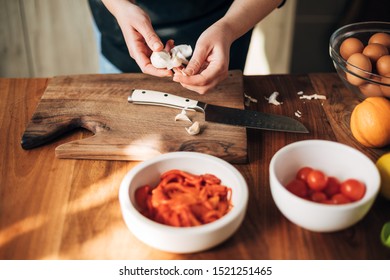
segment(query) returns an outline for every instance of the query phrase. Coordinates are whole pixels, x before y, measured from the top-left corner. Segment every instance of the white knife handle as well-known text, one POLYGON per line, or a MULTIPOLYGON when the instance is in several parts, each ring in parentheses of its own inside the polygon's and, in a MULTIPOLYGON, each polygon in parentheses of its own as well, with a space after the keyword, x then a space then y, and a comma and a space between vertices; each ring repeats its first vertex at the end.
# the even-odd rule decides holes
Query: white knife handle
POLYGON ((198 111, 203 111, 203 107, 199 106, 201 102, 167 93, 157 91, 149 90, 138 89, 134 89, 131 94, 128 98, 128 102, 136 104, 156 105, 160 106, 164 106, 183 109, 192 109, 198 111))

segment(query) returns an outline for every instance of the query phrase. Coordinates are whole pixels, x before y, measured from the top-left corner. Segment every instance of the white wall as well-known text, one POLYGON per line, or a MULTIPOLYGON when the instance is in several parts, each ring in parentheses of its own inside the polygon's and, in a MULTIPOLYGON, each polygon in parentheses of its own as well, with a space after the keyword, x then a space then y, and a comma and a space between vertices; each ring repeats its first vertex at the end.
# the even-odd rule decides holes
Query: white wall
POLYGON ((274 74, 289 73, 292 49, 296 3, 297 0, 288 0, 282 8, 274 11, 256 26, 254 30, 244 72, 245 75, 257 75, 274 74))

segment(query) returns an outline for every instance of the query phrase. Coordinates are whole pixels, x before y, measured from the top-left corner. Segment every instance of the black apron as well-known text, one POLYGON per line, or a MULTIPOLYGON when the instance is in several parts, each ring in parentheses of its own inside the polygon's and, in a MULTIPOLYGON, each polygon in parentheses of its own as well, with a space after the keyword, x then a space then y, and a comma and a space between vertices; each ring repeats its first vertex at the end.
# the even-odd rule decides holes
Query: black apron
MULTIPOLYGON (((226 14, 233 0, 171 0, 145 0, 135 2, 150 16, 153 27, 164 44, 170 39, 174 40, 176 45, 183 44, 191 45, 194 49, 197 40, 203 31, 226 14)), ((140 68, 130 56, 120 28, 115 19, 100 0, 88 0, 95 22, 101 33, 101 44, 102 54, 114 65, 123 72, 141 72, 140 68)), ((230 51, 230 58, 229 69, 240 69, 243 71, 251 37, 251 30, 234 42, 230 51)))

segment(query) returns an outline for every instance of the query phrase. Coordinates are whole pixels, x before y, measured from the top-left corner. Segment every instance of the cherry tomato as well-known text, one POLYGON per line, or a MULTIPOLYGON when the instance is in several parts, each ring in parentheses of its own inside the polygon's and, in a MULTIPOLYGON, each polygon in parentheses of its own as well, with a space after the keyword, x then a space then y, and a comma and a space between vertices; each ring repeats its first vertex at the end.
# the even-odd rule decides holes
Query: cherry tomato
POLYGON ((312 170, 307 176, 307 183, 310 188, 317 191, 321 191, 325 188, 327 184, 328 178, 322 171, 316 170, 312 170))
POLYGON ((328 181, 326 186, 324 190, 322 191, 328 196, 326 197, 330 198, 335 194, 340 193, 340 183, 338 179, 334 177, 328 177, 328 181))
POLYGON ((290 191, 292 193, 302 198, 306 198, 308 195, 308 188, 305 182, 301 180, 297 179, 293 179, 293 180, 289 182, 286 186, 286 189, 290 191))
POLYGON ((325 193, 320 191, 317 191, 313 192, 310 196, 311 200, 315 202, 323 202, 328 199, 327 198, 327 197, 325 193))
POLYGON ((299 169, 296 175, 296 178, 299 179, 304 180, 302 181, 307 181, 307 176, 313 169, 310 167, 301 167, 303 168, 299 169))
POLYGON ((365 184, 355 179, 349 179, 341 183, 341 193, 347 197, 352 201, 356 201, 361 199, 364 195, 366 191, 366 187, 365 184))
POLYGON ((340 193, 333 195, 331 199, 331 200, 333 203, 334 204, 346 204, 351 202, 350 199, 341 193, 340 193))

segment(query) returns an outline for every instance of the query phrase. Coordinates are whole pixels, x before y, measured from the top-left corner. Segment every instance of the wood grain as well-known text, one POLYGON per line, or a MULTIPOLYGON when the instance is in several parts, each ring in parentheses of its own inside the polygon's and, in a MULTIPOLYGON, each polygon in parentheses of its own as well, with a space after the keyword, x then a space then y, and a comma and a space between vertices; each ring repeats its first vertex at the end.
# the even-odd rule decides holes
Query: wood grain
POLYGON ((307 231, 289 222, 276 208, 270 193, 268 174, 269 162, 274 153, 288 143, 311 138, 339 141, 360 149, 375 161, 381 153, 390 152, 390 146, 383 149, 364 149, 348 135, 348 116, 356 99, 348 93, 335 74, 311 74, 307 75, 279 75, 244 77, 245 92, 258 99, 258 103, 252 103, 251 108, 270 113, 282 113, 292 117, 298 108, 302 113, 301 121, 311 130, 309 135, 264 131, 248 130, 248 163, 235 165, 247 181, 250 193, 247 213, 242 225, 234 235, 221 245, 200 253, 179 255, 159 251, 149 247, 136 239, 128 230, 122 219, 117 195, 120 183, 127 172, 138 164, 137 162, 63 159, 56 158, 53 151, 57 145, 90 137, 92 133, 82 130, 36 149, 23 150, 20 145, 21 135, 32 116, 48 83, 48 79, 0 79, 0 169, 0 259, 124 259, 131 260, 154 259, 195 259, 240 259, 277 260, 281 259, 338 260, 390 260, 390 251, 380 243, 379 235, 382 225, 389 220, 390 203, 379 196, 368 214, 362 221, 347 229, 337 232, 324 234, 307 231), (308 94, 315 92, 325 95, 329 98, 325 101, 316 100, 301 101, 295 93, 302 90, 308 94), (264 98, 274 91, 279 91, 283 106, 269 105, 264 98), (344 99, 337 94, 346 94, 344 99), (343 102, 350 97, 352 102, 343 102))
POLYGON ((189 127, 190 123, 183 121, 174 121, 175 116, 182 110, 172 108, 131 104, 126 101, 133 88, 163 91, 213 104, 244 109, 242 71, 232 71, 227 79, 211 92, 202 96, 188 90, 184 90, 179 84, 173 82, 168 78, 158 78, 143 74, 97 75, 81 75, 56 77, 51 79, 32 118, 25 131, 22 138, 22 147, 26 149, 33 148, 54 140, 58 137, 77 128, 83 128, 91 131, 94 135, 88 138, 61 145, 56 148, 56 155, 61 158, 99 159, 112 160, 144 160, 153 156, 173 151, 197 151, 213 155, 234 163, 247 163, 247 141, 245 128, 205 122, 203 113, 197 112, 188 112, 189 117, 194 121, 199 121, 201 125, 201 133, 194 136, 187 133, 184 127, 189 127))

